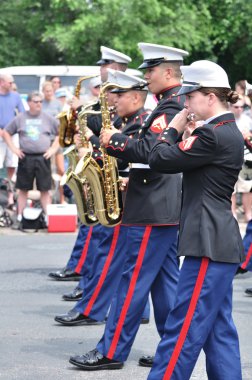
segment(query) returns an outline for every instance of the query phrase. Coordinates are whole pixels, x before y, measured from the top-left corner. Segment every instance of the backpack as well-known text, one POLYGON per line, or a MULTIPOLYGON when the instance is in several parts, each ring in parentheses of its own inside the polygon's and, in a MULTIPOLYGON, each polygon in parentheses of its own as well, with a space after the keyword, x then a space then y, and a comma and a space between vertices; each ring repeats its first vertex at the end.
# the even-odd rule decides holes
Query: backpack
POLYGON ((36 233, 39 229, 43 229, 47 228, 45 218, 42 208, 38 208, 26 207, 23 211, 22 219, 20 228, 22 229, 20 230, 34 230, 36 233))

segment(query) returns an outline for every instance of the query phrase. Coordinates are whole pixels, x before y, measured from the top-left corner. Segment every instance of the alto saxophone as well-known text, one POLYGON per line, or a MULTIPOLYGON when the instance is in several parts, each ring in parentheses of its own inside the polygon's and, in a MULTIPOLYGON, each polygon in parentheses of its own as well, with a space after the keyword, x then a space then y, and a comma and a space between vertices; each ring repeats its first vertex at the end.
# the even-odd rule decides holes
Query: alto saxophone
MULTIPOLYGON (((81 178, 86 177, 90 185, 93 196, 96 216, 100 223, 105 226, 112 227, 120 223, 122 214, 122 204, 121 193, 119 189, 120 183, 116 159, 108 155, 105 148, 100 147, 100 150, 102 155, 103 167, 101 168, 97 162, 92 157, 90 153, 80 160, 76 168, 75 173, 81 178)), ((120 85, 113 83, 105 83, 101 88, 100 93, 100 97, 102 120, 102 129, 111 129, 110 113, 107 99, 106 92, 114 88, 129 89, 129 87, 120 85)))
MULTIPOLYGON (((73 192, 76 203, 79 216, 81 223, 90 226, 97 224, 98 220, 96 216, 95 211, 93 196, 89 183, 86 177, 81 177, 76 174, 74 170, 78 163, 79 159, 79 155, 77 151, 75 146, 73 144, 66 152, 70 160, 70 166, 64 176, 65 178, 65 182, 73 192)), ((85 130, 87 126, 87 115, 92 114, 101 114, 97 111, 90 110, 94 103, 93 104, 89 104, 79 113, 78 118, 79 126, 79 130, 81 137, 81 148, 86 148, 90 150, 89 143, 85 137, 85 130)))
MULTIPOLYGON (((57 116, 60 122, 59 131, 59 143, 61 147, 68 147, 73 144, 74 135, 76 130, 76 127, 77 113, 72 107, 70 110, 66 111, 60 112, 57 116)), ((91 76, 85 76, 80 78, 77 82, 74 95, 79 99, 81 87, 81 83, 86 80, 95 77, 95 75, 91 76)))

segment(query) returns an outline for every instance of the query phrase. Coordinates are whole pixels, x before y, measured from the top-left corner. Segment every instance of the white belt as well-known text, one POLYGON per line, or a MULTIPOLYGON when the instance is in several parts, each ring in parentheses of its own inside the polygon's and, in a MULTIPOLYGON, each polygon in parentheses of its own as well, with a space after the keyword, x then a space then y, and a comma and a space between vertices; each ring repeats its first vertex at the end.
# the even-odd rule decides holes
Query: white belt
POLYGON ((129 172, 129 167, 126 167, 128 168, 122 170, 120 169, 119 168, 119 172, 129 172))
POLYGON ((150 169, 150 166, 146 164, 136 163, 132 163, 131 166, 132 169, 150 169))

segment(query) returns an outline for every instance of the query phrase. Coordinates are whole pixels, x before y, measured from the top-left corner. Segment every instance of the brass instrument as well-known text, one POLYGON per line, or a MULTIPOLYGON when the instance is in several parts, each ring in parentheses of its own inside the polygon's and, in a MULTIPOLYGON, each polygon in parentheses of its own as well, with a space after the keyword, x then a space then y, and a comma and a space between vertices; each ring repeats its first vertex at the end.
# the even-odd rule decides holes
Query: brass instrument
MULTIPOLYGON (((67 171, 64 176, 65 178, 65 183, 69 186, 72 191, 74 195, 77 206, 79 216, 81 223, 89 226, 97 224, 98 220, 95 214, 93 195, 88 181, 86 177, 80 178, 74 171, 78 163, 79 159, 79 155, 77 150, 73 144, 66 152, 70 160, 70 165, 67 171)), ((90 110, 94 103, 85 106, 78 116, 79 128, 79 132, 81 136, 81 147, 84 147, 90 149, 89 144, 85 137, 85 130, 87 126, 87 114, 100 114, 100 111, 96 111, 90 110)))
MULTIPOLYGON (((72 108, 67 111, 60 112, 57 116, 60 122, 59 131, 59 143, 61 147, 68 147, 73 144, 73 140, 76 129, 77 112, 72 108)), ((79 99, 81 87, 81 83, 86 80, 95 77, 95 75, 91 76, 85 76, 80 78, 77 82, 74 95, 79 99)))
MULTIPOLYGON (((112 227, 120 223, 121 219, 122 209, 121 193, 119 189, 120 185, 116 159, 108 155, 105 148, 100 147, 100 150, 102 154, 103 165, 102 169, 99 165, 92 157, 90 153, 80 159, 79 163, 77 165, 75 172, 80 178, 86 177, 90 185, 93 196, 96 216, 100 223, 105 226, 112 227)), ((100 98, 102 118, 102 129, 111 129, 111 124, 109 108, 106 93, 109 90, 113 88, 129 89, 128 87, 119 85, 114 83, 106 83, 101 87, 100 94, 100 98)))

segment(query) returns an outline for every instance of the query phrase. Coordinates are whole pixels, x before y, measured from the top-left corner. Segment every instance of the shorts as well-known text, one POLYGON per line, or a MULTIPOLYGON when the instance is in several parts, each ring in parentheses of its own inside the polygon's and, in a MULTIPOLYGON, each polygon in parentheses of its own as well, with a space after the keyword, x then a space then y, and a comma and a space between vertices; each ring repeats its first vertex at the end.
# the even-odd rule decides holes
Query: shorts
MULTIPOLYGON (((0 169, 7 167, 16 168, 18 165, 18 156, 11 151, 3 139, 4 138, 0 138, 0 169)), ((15 145, 15 146, 19 147, 19 138, 18 134, 16 134, 12 136, 12 140, 15 145)))
POLYGON ((43 154, 26 154, 23 159, 19 160, 18 165, 17 173, 16 188, 24 191, 33 190, 34 179, 36 179, 36 184, 37 190, 44 192, 50 190, 52 185, 51 170, 51 166, 50 159, 48 160, 43 157, 43 154))

